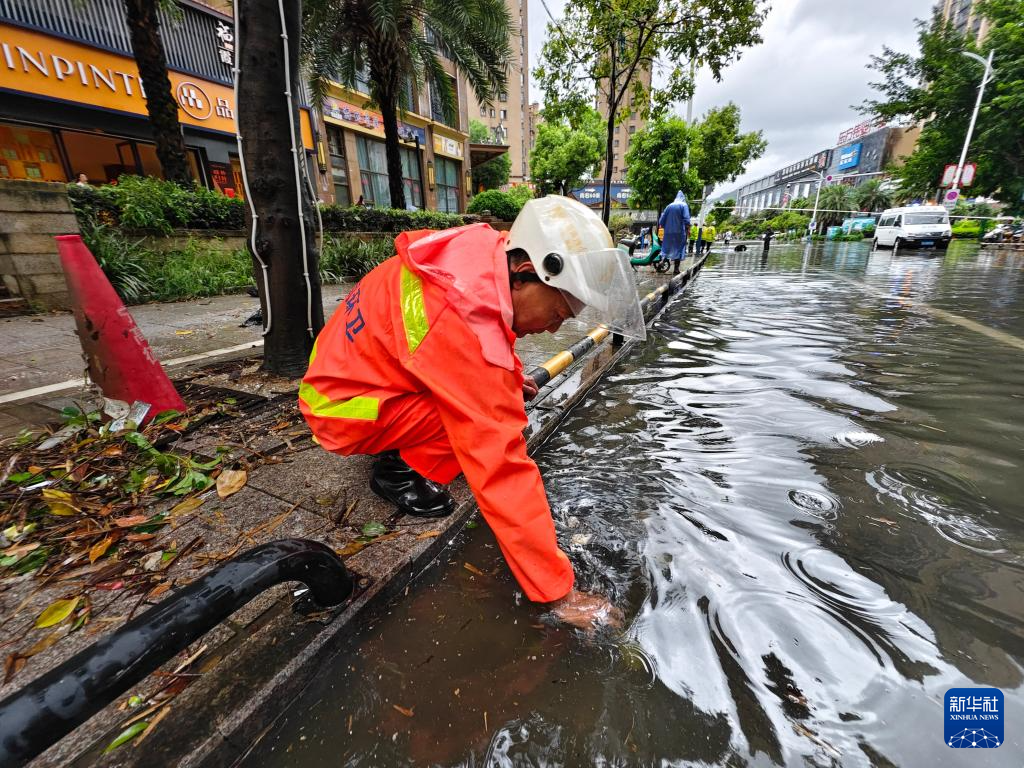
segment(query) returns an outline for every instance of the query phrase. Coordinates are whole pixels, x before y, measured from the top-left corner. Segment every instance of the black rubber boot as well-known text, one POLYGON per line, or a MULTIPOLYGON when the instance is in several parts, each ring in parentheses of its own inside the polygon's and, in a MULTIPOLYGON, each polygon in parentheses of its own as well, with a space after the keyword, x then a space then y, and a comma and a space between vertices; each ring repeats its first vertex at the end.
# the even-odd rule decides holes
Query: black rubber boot
POLYGON ((673 270, 672 274, 675 275, 679 274, 680 268, 680 260, 673 260, 673 270))
POLYGON ((419 517, 443 517, 453 513, 455 506, 454 500, 443 486, 425 478, 410 467, 401 458, 397 451, 382 453, 373 465, 370 487, 372 491, 382 498, 395 504, 402 514, 419 517))

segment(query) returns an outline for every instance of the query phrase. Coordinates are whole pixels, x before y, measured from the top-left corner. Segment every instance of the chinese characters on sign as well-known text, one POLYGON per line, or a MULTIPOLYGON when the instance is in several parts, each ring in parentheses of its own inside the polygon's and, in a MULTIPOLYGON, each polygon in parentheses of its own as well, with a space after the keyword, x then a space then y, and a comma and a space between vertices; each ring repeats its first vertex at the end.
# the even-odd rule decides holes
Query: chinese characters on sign
POLYGON ((954 688, 947 691, 944 697, 944 741, 950 748, 998 748, 1004 741, 1004 699, 1002 691, 995 688, 954 688))
POLYGON ((217 21, 216 35, 218 39, 218 54, 219 58, 222 63, 232 67, 234 66, 234 55, 235 51, 234 32, 231 26, 221 21, 217 21))
POLYGON ((840 134, 837 142, 837 146, 847 144, 880 128, 884 127, 886 123, 871 119, 868 119, 844 131, 840 134))

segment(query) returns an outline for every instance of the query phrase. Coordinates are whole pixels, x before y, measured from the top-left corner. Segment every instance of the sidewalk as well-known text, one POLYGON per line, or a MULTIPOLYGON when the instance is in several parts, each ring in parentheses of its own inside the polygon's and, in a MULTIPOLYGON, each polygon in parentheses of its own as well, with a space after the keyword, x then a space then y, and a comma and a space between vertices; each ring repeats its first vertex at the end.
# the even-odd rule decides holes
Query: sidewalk
MULTIPOLYGON (((238 401, 227 418, 200 428, 169 446, 180 455, 223 458, 220 467, 247 469, 245 487, 224 499, 213 489, 178 498, 140 498, 133 508, 119 507, 95 529, 96 514, 54 518, 55 524, 76 529, 74 534, 46 542, 57 547, 44 569, 18 577, 7 570, 0 577, 0 644, 10 662, 0 699, 122 626, 129 617, 174 594, 174 589, 205 575, 215 566, 259 544, 284 538, 312 538, 341 553, 359 588, 345 604, 328 610, 317 609, 286 584, 265 591, 207 635, 32 762, 33 766, 59 766, 71 763, 119 766, 220 764, 228 756, 237 756, 338 648, 364 612, 395 597, 450 544, 477 510, 461 476, 451 487, 458 509, 446 519, 424 521, 400 516, 367 489, 371 457, 340 457, 316 447, 295 403, 295 382, 260 378, 254 353, 236 352, 231 360, 181 365, 171 376, 190 371, 184 397, 209 385, 238 389, 238 401), (43 628, 35 626, 42 608, 71 600, 87 606, 89 622, 74 631, 70 620, 43 628), (141 713, 148 711, 144 746, 125 745, 102 757, 99 753, 141 713), (260 380, 264 389, 251 406, 243 402, 250 380, 260 380), (93 558, 102 538, 123 537, 93 558), (158 529, 134 538, 126 533, 158 529)), ((257 303, 245 296, 217 299, 140 307, 132 311, 159 356, 185 356, 258 340, 259 328, 237 328, 257 303)), ((8 338, 24 350, 21 356, 37 382, 54 383, 78 362, 70 315, 20 319, 7 323, 8 338), (20 334, 27 334, 46 354, 39 353, 20 334)), ((630 345, 615 348, 609 338, 553 382, 531 414, 527 436, 531 448, 542 442, 566 412, 630 345)), ((518 346, 527 371, 581 338, 589 328, 572 322, 555 335, 532 336, 518 346)), ((50 415, 69 392, 38 402, 8 406, 30 410, 32 419, 50 415)), ((332 312, 342 291, 335 288, 325 298, 325 311, 332 312)), ((652 275, 640 281, 641 294, 665 280, 652 275)))

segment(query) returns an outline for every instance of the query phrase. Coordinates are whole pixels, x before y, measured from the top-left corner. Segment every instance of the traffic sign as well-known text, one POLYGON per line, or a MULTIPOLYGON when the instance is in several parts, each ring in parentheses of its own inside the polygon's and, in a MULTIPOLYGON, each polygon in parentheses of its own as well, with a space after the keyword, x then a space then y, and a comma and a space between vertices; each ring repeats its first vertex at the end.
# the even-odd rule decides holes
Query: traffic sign
POLYGON ((969 186, 972 184, 976 174, 976 163, 967 163, 963 168, 961 175, 961 186, 969 186))
POLYGON ((956 164, 947 164, 944 169, 944 170, 940 186, 947 187, 952 186, 956 170, 956 164))
POLYGON ((943 201, 944 207, 948 210, 953 210, 960 195, 960 190, 955 188, 949 190, 944 194, 943 201))

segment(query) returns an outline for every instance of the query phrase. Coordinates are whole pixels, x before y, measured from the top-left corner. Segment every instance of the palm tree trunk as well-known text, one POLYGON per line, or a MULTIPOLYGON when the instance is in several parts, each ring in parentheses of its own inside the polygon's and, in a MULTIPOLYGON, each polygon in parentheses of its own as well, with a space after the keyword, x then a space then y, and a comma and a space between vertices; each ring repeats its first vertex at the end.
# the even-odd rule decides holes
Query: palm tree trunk
POLYGON ((191 185, 193 181, 186 157, 186 150, 178 117, 178 105, 172 93, 167 69, 165 52, 161 37, 155 0, 124 0, 133 53, 146 93, 146 106, 156 145, 156 152, 166 178, 182 185, 191 185))
MULTIPOLYGON (((298 134, 299 52, 301 37, 301 4, 285 2, 291 82, 286 81, 278 0, 246 0, 239 16, 239 45, 238 128, 243 140, 243 155, 248 183, 248 194, 257 215, 255 222, 247 205, 246 210, 249 249, 255 239, 258 255, 252 255, 265 325, 271 326, 264 336, 263 370, 294 378, 304 374, 315 336, 324 325, 313 203, 307 184, 299 178, 300 196, 297 192, 292 125, 298 134), (291 121, 287 109, 286 90, 293 94, 291 121), (264 281, 261 259, 270 266, 264 281)), ((306 163, 300 135, 295 136, 299 163, 306 163)))
POLYGON ((397 90, 384 86, 380 88, 380 106, 384 124, 386 157, 389 182, 389 189, 392 208, 404 209, 406 205, 398 128, 397 105, 397 90))

